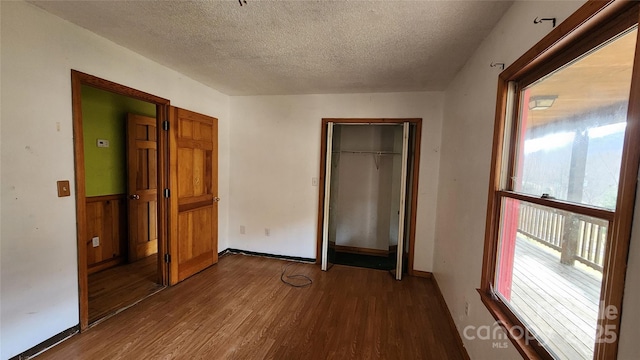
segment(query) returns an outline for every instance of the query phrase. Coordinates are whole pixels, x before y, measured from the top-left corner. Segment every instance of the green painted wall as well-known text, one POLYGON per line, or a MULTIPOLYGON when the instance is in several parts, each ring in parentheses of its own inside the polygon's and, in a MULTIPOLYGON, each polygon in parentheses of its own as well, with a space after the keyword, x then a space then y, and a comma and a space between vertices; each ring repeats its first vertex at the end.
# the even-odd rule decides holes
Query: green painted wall
POLYGON ((156 109, 154 104, 145 102, 87 86, 82 86, 82 108, 84 141, 86 192, 86 197, 126 193, 126 121, 127 113, 132 113, 154 117, 156 116, 156 109), (97 148, 97 139, 105 139, 109 141, 109 148, 97 148))

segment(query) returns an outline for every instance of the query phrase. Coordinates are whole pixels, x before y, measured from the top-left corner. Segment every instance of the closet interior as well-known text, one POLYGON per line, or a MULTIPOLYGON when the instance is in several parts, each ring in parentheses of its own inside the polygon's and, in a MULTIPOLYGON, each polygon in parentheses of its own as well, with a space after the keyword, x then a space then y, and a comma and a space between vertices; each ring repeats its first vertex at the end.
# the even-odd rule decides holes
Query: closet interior
POLYGON ((325 186, 325 206, 328 205, 325 232, 327 240, 326 255, 328 264, 338 264, 394 271, 403 267, 403 261, 409 252, 409 236, 411 225, 414 172, 414 162, 417 124, 405 122, 393 123, 340 123, 330 124, 327 139, 325 186), (398 257, 399 242, 402 249, 398 257))

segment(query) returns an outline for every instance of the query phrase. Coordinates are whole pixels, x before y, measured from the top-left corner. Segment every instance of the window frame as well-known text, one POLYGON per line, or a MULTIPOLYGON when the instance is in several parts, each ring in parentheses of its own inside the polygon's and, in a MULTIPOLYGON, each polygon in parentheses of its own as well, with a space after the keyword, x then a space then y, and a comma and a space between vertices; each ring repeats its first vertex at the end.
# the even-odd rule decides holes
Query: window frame
POLYGON ((628 28, 638 24, 640 3, 633 1, 596 1, 590 0, 499 75, 486 223, 481 285, 478 291, 482 301, 493 316, 505 329, 510 340, 523 357, 529 359, 552 359, 552 355, 536 341, 526 341, 513 330, 528 329, 510 309, 493 294, 492 284, 495 278, 498 252, 501 203, 503 198, 521 200, 608 220, 610 224, 604 265, 598 325, 606 329, 615 328, 616 341, 609 343, 595 343, 594 359, 615 359, 617 355, 624 285, 640 158, 640 142, 631 140, 640 138, 640 29, 637 37, 622 157, 616 211, 554 199, 545 199, 513 191, 513 186, 507 184, 509 174, 513 174, 517 149, 520 91, 530 84, 570 62, 628 28), (611 320, 602 313, 609 304, 618 308, 618 316, 611 320))

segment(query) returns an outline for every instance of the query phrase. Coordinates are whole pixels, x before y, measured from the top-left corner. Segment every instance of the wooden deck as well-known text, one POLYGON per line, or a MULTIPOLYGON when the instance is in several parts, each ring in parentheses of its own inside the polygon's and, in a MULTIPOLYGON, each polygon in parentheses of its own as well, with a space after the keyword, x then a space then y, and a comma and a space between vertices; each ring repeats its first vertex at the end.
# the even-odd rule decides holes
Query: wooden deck
POLYGON ((559 252, 518 234, 516 245, 513 279, 511 305, 526 323, 538 334, 537 338, 545 341, 549 349, 561 359, 593 359, 601 282, 602 274, 577 262, 575 266, 561 265, 559 252))

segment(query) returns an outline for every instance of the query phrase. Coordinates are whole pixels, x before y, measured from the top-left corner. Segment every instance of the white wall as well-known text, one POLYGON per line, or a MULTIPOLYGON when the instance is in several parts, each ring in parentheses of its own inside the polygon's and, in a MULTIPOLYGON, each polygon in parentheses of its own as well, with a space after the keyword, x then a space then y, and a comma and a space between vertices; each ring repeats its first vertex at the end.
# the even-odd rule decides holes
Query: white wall
MULTIPOLYGON (((467 325, 481 326, 493 324, 493 319, 480 301, 476 290, 480 285, 486 209, 497 83, 498 70, 489 67, 490 62, 504 62, 508 66, 551 30, 549 25, 534 25, 532 20, 536 17, 557 17, 560 22, 582 5, 582 1, 541 2, 533 1, 518 1, 512 6, 450 85, 446 92, 442 139, 442 151, 438 197, 434 272, 458 328, 462 332, 467 325), (467 318, 464 313, 465 300, 470 302, 470 314, 467 318)), ((640 270, 640 216, 636 216, 634 234, 632 240, 622 318, 619 359, 635 359, 640 350, 635 329, 640 321, 640 270)), ((521 357, 509 342, 508 349, 493 349, 491 340, 467 340, 463 338, 465 345, 472 359, 513 359, 521 357)))
POLYGON ((70 70, 75 69, 169 99, 175 105, 219 118, 220 162, 219 166, 220 208, 220 249, 227 249, 229 146, 229 97, 85 30, 60 19, 26 3, 1 1, 1 122, 2 126, 1 141, 1 256, 1 359, 9 358, 78 323, 77 258, 74 196, 63 198, 56 197, 56 180, 69 179, 73 184, 74 174, 70 70))
POLYGON ((443 96, 438 92, 410 93, 231 97, 231 196, 229 234, 229 243, 232 248, 283 255, 316 258, 316 243, 318 188, 311 185, 312 177, 319 177, 321 118, 403 118, 416 117, 423 118, 423 123, 415 257, 415 270, 432 271, 436 191, 437 187, 443 96), (243 236, 239 231, 241 225, 247 229, 243 236), (265 228, 271 229, 271 236, 265 236, 265 228))
POLYGON ((618 359, 637 359, 640 352, 640 345, 638 342, 638 324, 640 324, 640 182, 636 192, 637 195, 629 254, 627 272, 625 282, 625 291, 623 300, 620 335, 618 353, 618 359))
POLYGON ((334 133, 341 127, 340 149, 348 151, 366 151, 370 153, 354 153, 346 152, 334 155, 332 159, 332 179, 338 186, 331 186, 332 210, 335 214, 334 220, 337 230, 334 237, 329 237, 338 245, 381 250, 388 251, 391 245, 397 245, 400 197, 400 181, 402 168, 398 166, 401 162, 401 149, 394 149, 395 137, 402 139, 402 124, 395 126, 383 126, 338 125, 334 126, 334 133), (375 155, 379 151, 396 152, 396 155, 375 155))

